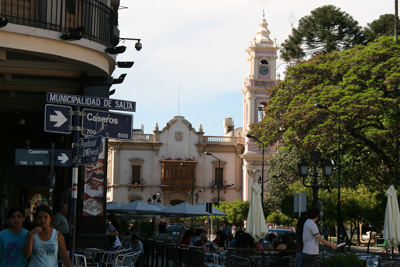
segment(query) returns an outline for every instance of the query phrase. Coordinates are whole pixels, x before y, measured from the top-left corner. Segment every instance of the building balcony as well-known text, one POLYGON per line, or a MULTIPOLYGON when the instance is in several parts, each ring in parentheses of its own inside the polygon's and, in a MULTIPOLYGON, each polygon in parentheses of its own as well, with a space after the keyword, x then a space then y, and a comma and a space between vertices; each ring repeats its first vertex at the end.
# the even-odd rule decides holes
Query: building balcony
POLYGON ((82 37, 89 40, 102 44, 108 47, 112 47, 117 45, 119 41, 119 36, 117 14, 109 7, 97 0, 77 0, 73 1, 63 0, 54 0, 48 1, 32 0, 28 1, 24 0, 2 0, 0 3, 0 15, 8 19, 8 23, 49 30, 65 33, 73 29, 84 28, 82 37))
POLYGON ((262 80, 250 79, 246 78, 244 83, 245 87, 247 86, 254 87, 269 88, 275 86, 277 86, 279 82, 278 80, 262 80))
MULTIPOLYGON (((182 178, 171 178, 167 179, 161 179, 161 186, 163 189, 167 189, 170 188, 176 190, 183 190, 188 191, 192 190, 192 179, 182 178)), ((194 180, 194 184, 196 181, 197 180, 194 180)))
MULTIPOLYGON (((239 143, 243 143, 244 141, 244 137, 237 137, 217 136, 203 136, 203 143, 208 144, 232 145, 235 145, 239 143)), ((133 132, 132 137, 132 142, 136 142, 138 143, 142 142, 151 143, 160 142, 156 139, 154 134, 138 134, 133 132)))
POLYGON ((209 144, 222 144, 233 145, 244 142, 244 137, 236 137, 218 136, 204 136, 203 139, 204 143, 209 144))

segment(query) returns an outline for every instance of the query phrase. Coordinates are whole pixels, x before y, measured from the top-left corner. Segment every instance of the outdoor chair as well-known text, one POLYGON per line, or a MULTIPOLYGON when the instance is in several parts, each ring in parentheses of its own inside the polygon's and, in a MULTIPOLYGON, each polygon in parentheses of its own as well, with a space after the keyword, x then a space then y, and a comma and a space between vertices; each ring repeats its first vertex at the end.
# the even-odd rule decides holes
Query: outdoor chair
POLYGON ((233 254, 229 254, 227 257, 227 267, 252 267, 251 264, 250 259, 245 257, 241 257, 233 254))
POLYGON ((205 252, 200 250, 194 249, 189 249, 189 262, 188 266, 193 267, 204 267, 205 265, 205 252))
MULTIPOLYGON (((85 256, 85 255, 74 253, 73 266, 80 267, 87 267, 87 260, 85 256)), ((62 260, 60 253, 59 252, 58 263, 59 261, 59 266, 65 266, 62 260)), ((67 251, 68 253, 69 256, 69 251, 67 251)))
POLYGON ((129 249, 124 249, 113 251, 108 251, 104 252, 103 256, 102 257, 102 261, 103 266, 107 267, 108 266, 113 266, 115 261, 115 257, 119 255, 120 254, 128 253, 132 251, 130 247, 129 249))
POLYGON ((180 248, 180 266, 190 266, 189 264, 190 256, 190 252, 188 248, 180 248))
POLYGON ((74 262, 73 266, 86 267, 87 267, 87 260, 85 256, 81 254, 78 254, 74 253, 74 262))
POLYGON ((137 260, 140 255, 140 252, 130 252, 128 253, 116 255, 113 266, 117 267, 134 267, 137 260))
POLYGON ((177 267, 179 263, 179 249, 176 245, 168 244, 167 243, 166 250, 166 262, 168 267, 177 267))

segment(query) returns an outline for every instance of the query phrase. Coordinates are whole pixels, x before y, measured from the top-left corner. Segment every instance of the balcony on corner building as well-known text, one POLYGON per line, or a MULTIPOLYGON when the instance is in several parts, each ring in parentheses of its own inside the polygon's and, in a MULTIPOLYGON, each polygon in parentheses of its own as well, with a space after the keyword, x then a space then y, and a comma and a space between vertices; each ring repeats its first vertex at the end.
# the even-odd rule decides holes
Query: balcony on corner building
POLYGON ((173 190, 180 190, 191 191, 193 186, 196 181, 196 169, 197 161, 194 159, 166 158, 165 159, 163 155, 161 162, 161 185, 164 190, 172 189, 173 190))
POLYGON ((0 0, 0 16, 7 18, 9 23, 55 31, 64 33, 79 29, 84 31, 81 37, 107 46, 114 46, 118 44, 119 40, 119 35, 117 15, 111 8, 97 0, 52 0, 48 1, 34 0, 0 0))

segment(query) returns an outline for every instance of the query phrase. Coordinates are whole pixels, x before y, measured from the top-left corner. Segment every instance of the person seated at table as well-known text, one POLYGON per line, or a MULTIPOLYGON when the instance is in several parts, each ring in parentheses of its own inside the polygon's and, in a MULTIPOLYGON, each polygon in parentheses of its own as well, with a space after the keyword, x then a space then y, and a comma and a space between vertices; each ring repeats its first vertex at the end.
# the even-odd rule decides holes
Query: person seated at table
POLYGON ((262 239, 260 240, 255 242, 255 244, 256 248, 261 249, 262 249, 263 251, 264 247, 262 243, 262 239))
POLYGON ((201 232, 199 236, 201 238, 197 240, 194 244, 194 246, 201 247, 203 250, 208 251, 210 250, 210 248, 208 244, 208 240, 207 238, 206 231, 200 228, 201 232))
MULTIPOLYGON (((296 249, 296 245, 292 238, 289 234, 283 234, 279 236, 279 243, 276 248, 278 250, 294 250, 296 249)), ((276 252, 278 253, 287 255, 295 253, 293 252, 276 252)))
POLYGON ((190 243, 189 245, 194 246, 194 245, 197 241, 201 239, 200 235, 201 235, 204 230, 202 229, 196 229, 194 233, 194 236, 191 238, 190 243))
POLYGON ((232 233, 229 233, 226 237, 226 243, 228 247, 230 243, 234 238, 234 237, 232 233))
POLYGON ((277 245, 276 242, 276 235, 271 233, 270 235, 269 233, 266 243, 265 248, 268 249, 275 249, 276 245, 277 245))
POLYGON ((180 242, 180 245, 190 245, 190 242, 193 236, 194 235, 193 230, 189 229, 187 230, 186 230, 180 242))
POLYGON ((249 234, 247 233, 243 233, 243 234, 239 236, 237 241, 235 245, 235 248, 256 248, 256 246, 253 237, 249 234))
POLYGON ((295 255, 296 245, 292 238, 289 234, 283 234, 279 236, 279 243, 276 247, 277 250, 291 250, 294 252, 279 251, 275 251, 275 255, 272 256, 272 266, 275 267, 288 266, 289 264, 289 259, 284 257, 291 255, 295 255))
POLYGON ((244 232, 243 230, 237 230, 235 233, 235 237, 233 238, 229 244, 230 249, 231 248, 234 248, 238 239, 244 232))
POLYGON ((213 241, 214 244, 218 247, 225 247, 226 237, 223 231, 219 230, 216 233, 216 237, 213 241))
POLYGON ((135 252, 140 252, 139 256, 135 264, 136 267, 140 267, 143 266, 143 256, 144 252, 143 243, 142 243, 137 235, 132 235, 132 250, 135 252))

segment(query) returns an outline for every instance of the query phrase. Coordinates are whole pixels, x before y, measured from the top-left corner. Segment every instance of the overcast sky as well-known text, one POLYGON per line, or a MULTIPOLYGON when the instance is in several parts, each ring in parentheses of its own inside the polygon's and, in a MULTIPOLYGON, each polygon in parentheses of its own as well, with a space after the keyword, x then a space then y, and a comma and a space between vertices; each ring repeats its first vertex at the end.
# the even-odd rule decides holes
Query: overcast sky
MULTIPOLYGON (((287 38, 292 23, 296 28, 298 20, 307 15, 316 8, 325 5, 332 4, 351 15, 363 27, 383 14, 394 13, 394 0, 338 0, 334 1, 318 0, 283 0, 277 1, 243 0, 122 0, 119 12, 120 37, 131 38, 140 38, 143 45, 141 52, 134 49, 135 41, 126 41, 124 45, 128 47, 126 52, 118 56, 117 61, 135 61, 134 67, 127 69, 116 69, 113 75, 116 79, 121 73, 127 73, 124 83, 119 85, 113 85, 117 92, 110 98, 136 101, 137 110, 134 114, 134 128, 140 128, 143 123, 145 133, 152 133, 156 123, 162 128, 176 115, 184 116, 197 131, 201 123, 206 135, 223 135, 223 118, 232 117, 237 128, 243 125, 242 87, 247 74, 247 49, 250 41, 254 38, 264 9, 271 39, 277 39, 278 46, 287 38)), ((285 65, 281 65, 277 70, 283 73, 285 65)))

